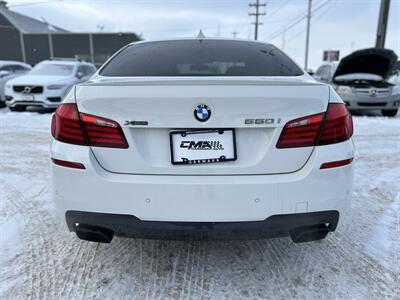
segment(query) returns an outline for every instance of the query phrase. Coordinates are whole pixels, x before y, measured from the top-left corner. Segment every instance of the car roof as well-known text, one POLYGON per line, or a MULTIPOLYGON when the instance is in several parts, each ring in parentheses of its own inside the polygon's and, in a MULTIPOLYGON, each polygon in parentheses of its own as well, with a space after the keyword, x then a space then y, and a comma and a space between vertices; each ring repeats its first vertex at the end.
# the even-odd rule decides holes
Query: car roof
POLYGON ((19 65, 31 68, 31 66, 25 63, 19 61, 5 60, 0 60, 0 67, 7 65, 16 64, 14 65, 19 65))
POLYGON ((78 65, 94 65, 90 63, 85 61, 73 60, 44 60, 40 62, 37 64, 41 63, 52 64, 56 64, 73 65, 71 66, 78 65))
POLYGON ((195 37, 189 38, 191 37, 187 38, 175 38, 167 39, 145 40, 130 43, 129 45, 144 44, 149 43, 162 42, 183 41, 225 41, 249 43, 249 42, 254 43, 262 44, 265 45, 269 45, 273 46, 274 45, 266 42, 265 42, 247 39, 243 39, 237 38, 238 39, 232 38, 217 38, 209 37, 203 38, 195 37))

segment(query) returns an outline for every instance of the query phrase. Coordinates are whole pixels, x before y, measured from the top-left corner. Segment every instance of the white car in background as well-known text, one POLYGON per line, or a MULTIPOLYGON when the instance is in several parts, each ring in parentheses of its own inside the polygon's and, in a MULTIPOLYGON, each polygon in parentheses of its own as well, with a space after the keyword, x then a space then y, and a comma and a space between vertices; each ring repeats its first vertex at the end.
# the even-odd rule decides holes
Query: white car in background
POLYGON ((397 56, 392 50, 386 49, 369 48, 356 51, 341 59, 339 63, 326 63, 319 67, 314 76, 316 80, 333 85, 336 91, 341 97, 351 111, 356 111, 381 110, 382 115, 390 117, 396 116, 400 105, 400 89, 389 78, 393 71, 397 60, 397 56))
POLYGON ((93 64, 78 60, 47 60, 37 64, 28 74, 8 81, 5 87, 5 95, 6 105, 13 111, 24 111, 29 106, 37 106, 45 108, 56 108, 61 102, 63 98, 73 85, 86 81, 96 72, 96 68, 93 64))
POLYGON ((342 100, 328 84, 318 83, 273 45, 251 41, 197 38, 192 39, 131 43, 115 55, 87 82, 74 87, 53 116, 51 131, 54 138, 51 147, 53 198, 70 231, 75 232, 81 239, 99 242, 110 242, 114 235, 141 238, 179 239, 183 238, 244 239, 264 238, 290 235, 294 243, 321 239, 336 228, 340 217, 348 208, 351 194, 354 150, 351 138, 353 131, 352 118, 342 100))
POLYGON ((6 106, 5 105, 5 97, 4 90, 6 82, 12 79, 25 74, 31 70, 31 66, 27 64, 21 62, 15 61, 1 61, 0 59, 0 107, 6 106))
POLYGON ((393 69, 394 69, 392 73, 393 73, 387 81, 394 85, 399 89, 399 95, 400 93, 400 61, 397 61, 393 69))

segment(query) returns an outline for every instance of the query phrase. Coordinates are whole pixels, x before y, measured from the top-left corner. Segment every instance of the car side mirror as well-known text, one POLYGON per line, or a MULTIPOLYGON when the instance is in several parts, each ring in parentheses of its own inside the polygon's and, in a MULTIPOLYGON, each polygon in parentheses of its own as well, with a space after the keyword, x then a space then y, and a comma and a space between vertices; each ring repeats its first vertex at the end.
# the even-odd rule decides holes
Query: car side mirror
POLYGON ((5 70, 1 70, 0 73, 0 78, 6 77, 10 75, 10 72, 5 70))
POLYGON ((84 77, 84 73, 82 72, 77 72, 76 76, 78 79, 82 79, 84 77))

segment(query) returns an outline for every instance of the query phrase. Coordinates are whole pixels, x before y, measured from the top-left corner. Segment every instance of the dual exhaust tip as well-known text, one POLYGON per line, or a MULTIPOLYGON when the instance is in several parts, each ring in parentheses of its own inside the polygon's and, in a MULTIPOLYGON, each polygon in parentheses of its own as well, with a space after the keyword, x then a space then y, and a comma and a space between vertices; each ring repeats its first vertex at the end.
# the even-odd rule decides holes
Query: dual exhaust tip
POLYGON ((79 239, 94 242, 105 243, 109 243, 113 240, 114 233, 113 231, 106 228, 95 226, 90 225, 78 224, 79 225, 75 227, 75 232, 79 239))
MULTIPOLYGON (((298 227, 290 231, 289 234, 291 238, 294 243, 298 243, 309 242, 324 239, 331 230, 331 225, 323 224, 316 224, 318 225, 313 225, 298 227)), ((74 230, 76 234, 80 239, 93 242, 105 243, 109 243, 113 240, 114 233, 112 230, 102 227, 95 226, 82 224, 76 224, 75 230, 74 230)))

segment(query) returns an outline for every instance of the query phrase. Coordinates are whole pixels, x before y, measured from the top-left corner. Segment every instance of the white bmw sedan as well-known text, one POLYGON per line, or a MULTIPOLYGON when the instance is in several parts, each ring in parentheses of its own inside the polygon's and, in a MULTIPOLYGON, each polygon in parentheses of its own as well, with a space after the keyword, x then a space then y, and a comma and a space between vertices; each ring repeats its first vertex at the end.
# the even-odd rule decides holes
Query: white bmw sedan
POLYGON ((51 149, 53 188, 53 198, 69 229, 82 239, 99 242, 110 242, 114 235, 138 238, 173 239, 193 238, 200 239, 249 239, 288 236, 296 243, 321 239, 336 229, 340 216, 348 209, 352 188, 354 146, 351 138, 353 133, 352 119, 342 100, 329 85, 316 82, 283 53, 273 45, 251 41, 208 39, 194 39, 142 42, 128 45, 116 54, 87 82, 76 86, 67 96, 54 115, 51 127, 53 138, 51 149))

